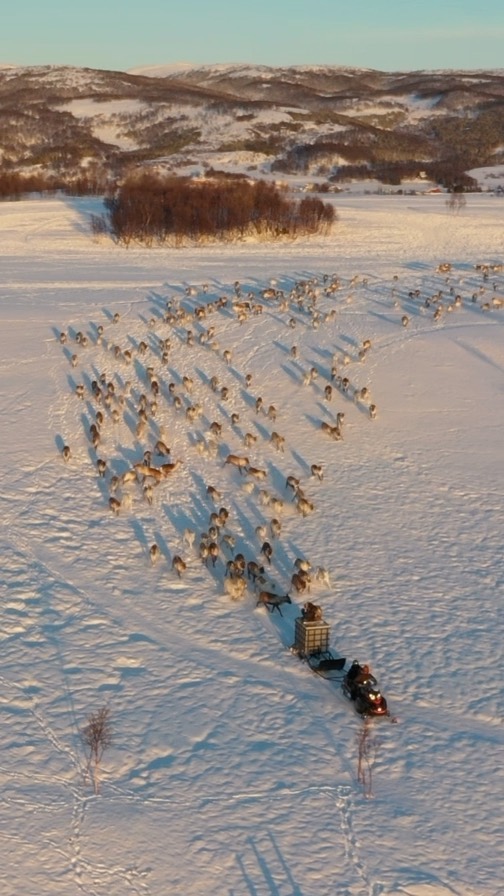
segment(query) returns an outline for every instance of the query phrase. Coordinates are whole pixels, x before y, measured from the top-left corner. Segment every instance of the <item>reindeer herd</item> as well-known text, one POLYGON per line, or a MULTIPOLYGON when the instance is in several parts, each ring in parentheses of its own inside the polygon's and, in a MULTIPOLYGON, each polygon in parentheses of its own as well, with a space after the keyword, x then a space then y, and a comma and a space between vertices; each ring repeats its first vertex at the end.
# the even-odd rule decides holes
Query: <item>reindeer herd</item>
MULTIPOLYGON (((301 458, 294 427, 282 405, 286 383, 274 394, 276 382, 287 376, 291 391, 303 391, 303 409, 312 404, 314 411, 304 422, 312 431, 304 443, 314 455, 325 453, 323 438, 344 443, 348 401, 361 412, 357 419, 374 421, 378 414, 369 379, 361 383, 374 349, 372 337, 359 340, 340 331, 339 312, 353 301, 355 290, 369 290, 367 279, 356 277, 346 283, 334 274, 292 281, 282 288, 277 285, 246 291, 237 280, 225 295, 212 295, 209 286, 179 288, 174 296, 154 302, 147 317, 133 319, 105 311, 102 320, 77 331, 72 328, 54 333, 68 363, 68 379, 75 402, 71 425, 75 442, 58 436, 65 464, 91 463, 96 471, 100 499, 114 517, 135 513, 145 524, 168 528, 168 517, 181 518, 176 509, 183 506, 186 516, 169 537, 170 553, 154 540, 148 549, 149 564, 156 565, 166 559, 175 577, 184 578, 196 563, 210 574, 230 599, 239 600, 251 589, 258 605, 274 611, 291 602, 291 592, 305 598, 313 587, 331 587, 328 569, 296 556, 290 569, 284 559, 277 563, 278 546, 298 515, 303 521, 317 510, 316 491, 332 487, 319 456, 301 458), (258 395, 254 381, 261 378, 240 362, 242 339, 253 327, 266 325, 270 318, 285 336, 279 350, 278 376, 260 380, 258 395), (303 335, 314 330, 323 333, 327 348, 314 354, 303 335), (290 346, 289 333, 296 329, 297 343, 290 346), (231 333, 234 343, 223 348, 219 338, 229 341, 231 333), (75 434, 75 421, 80 419, 83 429, 75 434)), ((484 279, 475 293, 464 297, 450 266, 443 263, 433 277, 442 277, 442 288, 426 293, 404 288, 396 275, 388 288, 390 313, 396 312, 398 329, 410 330, 417 316, 431 315, 435 323, 459 308, 477 303, 481 311, 501 308, 497 285, 489 283, 487 266, 476 274, 484 279)), ((272 336, 260 329, 257 344, 272 336)))

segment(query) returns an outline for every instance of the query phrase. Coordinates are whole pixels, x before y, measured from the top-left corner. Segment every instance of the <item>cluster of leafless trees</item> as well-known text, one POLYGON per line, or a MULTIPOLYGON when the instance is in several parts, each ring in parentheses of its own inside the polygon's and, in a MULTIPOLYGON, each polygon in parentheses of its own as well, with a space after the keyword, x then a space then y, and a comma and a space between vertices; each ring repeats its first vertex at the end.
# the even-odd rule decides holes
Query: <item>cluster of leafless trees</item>
POLYGON ((7 171, 0 171, 0 199, 7 199, 9 200, 21 198, 30 193, 52 191, 58 188, 59 184, 58 180, 54 177, 48 177, 43 174, 34 174, 30 175, 7 171))
POLYGON ((400 186, 404 180, 417 178, 421 172, 425 173, 425 178, 444 187, 450 191, 457 190, 467 192, 478 190, 478 185, 476 180, 465 173, 461 165, 452 160, 443 160, 435 162, 427 162, 423 164, 411 161, 382 162, 378 163, 339 166, 328 178, 330 183, 344 183, 354 179, 356 180, 373 178, 385 184, 400 186))
POLYGON ((111 180, 104 168, 91 166, 87 172, 75 177, 67 177, 57 174, 48 174, 44 172, 25 174, 14 171, 0 171, 0 200, 10 200, 21 199, 32 193, 46 194, 59 192, 74 196, 103 195, 109 188, 111 180))
MULTIPOLYGON (((210 240, 239 239, 251 234, 267 238, 285 236, 291 237, 328 231, 337 217, 333 206, 314 197, 307 197, 297 201, 271 183, 262 180, 252 181, 245 178, 235 179, 207 179, 200 181, 183 177, 162 177, 148 172, 126 180, 106 203, 110 231, 119 242, 127 244, 133 240, 145 243, 168 243, 173 245, 210 240)), ((92 228, 100 231, 99 222, 95 221, 92 228)))
POLYGON ((462 137, 458 144, 446 145, 441 136, 437 139, 420 134, 412 134, 395 130, 383 132, 369 125, 360 129, 350 129, 340 134, 338 140, 320 139, 309 144, 301 143, 292 147, 272 164, 272 171, 307 175, 311 172, 323 173, 331 183, 373 178, 385 184, 400 186, 403 180, 417 177, 421 171, 431 180, 448 189, 461 185, 465 191, 477 189, 477 182, 467 174, 468 160, 464 152, 464 142, 462 137))

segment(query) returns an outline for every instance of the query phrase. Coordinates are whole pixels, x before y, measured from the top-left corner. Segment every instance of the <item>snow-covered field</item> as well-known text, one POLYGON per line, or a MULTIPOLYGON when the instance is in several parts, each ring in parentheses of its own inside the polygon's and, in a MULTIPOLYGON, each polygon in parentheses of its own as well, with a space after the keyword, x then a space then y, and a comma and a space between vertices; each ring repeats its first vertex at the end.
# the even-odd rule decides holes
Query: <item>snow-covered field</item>
POLYGON ((347 195, 336 200, 341 220, 329 238, 276 245, 252 243, 181 250, 122 248, 90 236, 89 217, 97 203, 62 198, 0 204, 1 628, 0 709, 1 786, 0 887, 1 896, 167 896, 495 896, 504 892, 502 681, 504 386, 504 272, 478 272, 474 265, 504 261, 503 202, 490 196, 470 196, 461 214, 449 214, 443 197, 375 197, 347 195), (336 684, 322 680, 291 652, 295 621, 306 598, 322 605, 335 653, 371 663, 398 723, 361 721, 336 684), (257 606, 251 581, 242 599, 232 601, 224 588, 226 563, 238 552, 264 564, 277 592, 293 597, 280 614, 257 606), (130 470, 161 437, 171 448, 170 457, 152 456, 152 466, 182 460, 182 466, 153 488, 152 505, 136 482, 121 484, 113 494, 122 504, 117 517, 110 511, 111 479, 130 470), (81 733, 91 714, 107 707, 113 739, 103 757, 99 794, 92 789, 81 733), (215 566, 199 559, 200 538, 221 506, 229 510, 215 566), (330 585, 314 576, 311 593, 297 594, 290 581, 296 557, 329 571, 330 585), (246 456, 266 477, 259 481, 223 462, 229 453, 246 456), (285 481, 295 475, 314 510, 303 518, 285 481), (88 434, 98 409, 105 415, 96 451, 88 434), (320 426, 334 423, 343 412, 342 440, 334 441, 320 426), (263 309, 240 318, 232 303, 239 298, 263 309), (147 420, 137 436, 141 393, 147 397, 147 420), (102 403, 98 405, 90 385, 103 374, 102 403), (270 568, 259 551, 264 539, 274 547, 270 568), (180 579, 171 567, 174 554, 188 565, 180 579), (346 394, 331 375, 331 367, 350 382, 346 394), (273 430, 286 439, 283 453, 270 442, 273 430), (209 437, 211 423, 222 424, 220 440, 209 437), (281 521, 280 537, 270 535, 271 518, 281 521), (215 507, 206 491, 209 485, 221 492, 215 507), (105 477, 98 477, 96 457, 106 460, 105 477), (313 463, 323 466, 323 480, 310 475, 313 463), (148 371, 158 380, 157 410, 148 371), (148 548, 157 543, 161 557, 153 564, 148 548), (453 265, 448 274, 435 271, 440 262, 453 265), (364 339, 372 346, 359 361, 364 339), (246 449, 244 434, 257 437, 246 449))

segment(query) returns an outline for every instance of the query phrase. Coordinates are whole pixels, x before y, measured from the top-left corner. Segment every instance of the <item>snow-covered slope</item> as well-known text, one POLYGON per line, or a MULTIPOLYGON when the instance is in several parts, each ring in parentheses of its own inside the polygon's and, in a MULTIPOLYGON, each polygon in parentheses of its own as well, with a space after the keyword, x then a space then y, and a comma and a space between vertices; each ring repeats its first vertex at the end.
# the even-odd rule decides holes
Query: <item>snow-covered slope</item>
POLYGON ((310 66, 274 67, 239 64, 219 64, 197 67, 188 65, 149 67, 125 73, 67 66, 0 67, 0 98, 4 128, 0 158, 8 162, 8 171, 43 177, 53 174, 66 182, 86 176, 106 185, 137 166, 161 162, 174 173, 186 161, 215 166, 221 153, 253 153, 260 157, 250 163, 258 173, 267 173, 273 165, 277 171, 324 176, 366 176, 366 168, 382 182, 396 184, 427 169, 432 177, 446 185, 462 181, 461 156, 467 166, 502 164, 502 113, 503 71, 385 72, 336 66, 310 66))
POLYGON ((98 203, 54 199, 0 205, 1 510, 2 660, 0 683, 3 826, 0 879, 4 896, 84 893, 90 896, 248 894, 260 896, 497 896, 502 882, 501 818, 502 688, 502 513, 504 273, 474 267, 502 263, 501 200, 472 196, 458 216, 448 213, 443 197, 344 197, 337 201, 340 221, 331 237, 293 243, 219 246, 190 250, 123 248, 90 236, 89 216, 98 203), (322 606, 335 652, 370 663, 399 722, 362 723, 336 685, 321 681, 291 651, 295 619, 307 597, 322 606), (265 565, 272 587, 293 597, 281 615, 258 606, 252 582, 237 602, 226 593, 226 562, 238 552, 265 565), (80 733, 93 712, 108 707, 113 740, 102 758, 100 794, 94 794, 80 733), (153 454, 152 465, 181 460, 183 465, 154 488, 151 505, 137 482, 112 485, 162 438, 172 449, 168 458, 153 454), (229 510, 215 567, 200 560, 198 546, 220 506, 229 510), (297 594, 290 581, 297 556, 312 561, 312 593, 297 594), (266 475, 261 482, 223 462, 229 453, 245 456, 266 475), (302 517, 285 482, 296 476, 314 510, 302 517), (332 424, 344 412, 342 441, 330 439, 320 423, 332 424), (89 431, 98 410, 105 415, 95 451, 89 431), (147 399, 147 424, 137 432, 142 393, 147 399), (259 551, 265 538, 274 547, 271 568, 259 551), (160 386, 156 409, 148 370, 151 366, 160 386), (180 579, 171 567, 176 554, 188 565, 180 579), (270 441, 273 430, 286 439, 283 453, 270 441), (123 502, 117 517, 108 508, 111 494, 123 502), (257 307, 239 317, 236 299, 257 307), (270 536, 273 517, 282 523, 279 538, 270 536), (91 388, 103 376, 101 405, 91 388), (148 549, 156 542, 161 556, 153 565, 148 549), (98 477, 96 457, 106 460, 105 477, 98 477), (211 423, 222 425, 220 440, 210 437, 211 423), (322 465, 323 479, 311 476, 311 464, 322 465), (330 584, 314 575, 319 566, 328 571, 330 584), (221 494, 214 506, 207 486, 221 494), (335 376, 350 380, 346 393, 335 376), (192 422, 186 408, 201 408, 192 422), (191 547, 184 530, 196 533, 191 547))

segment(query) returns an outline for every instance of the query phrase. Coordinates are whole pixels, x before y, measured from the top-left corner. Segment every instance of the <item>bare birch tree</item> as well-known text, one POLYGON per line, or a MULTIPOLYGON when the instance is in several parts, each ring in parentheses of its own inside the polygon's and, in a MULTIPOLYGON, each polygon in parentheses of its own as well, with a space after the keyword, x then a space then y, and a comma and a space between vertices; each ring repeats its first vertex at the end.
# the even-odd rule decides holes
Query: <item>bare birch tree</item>
POLYGON ((112 732, 110 720, 110 708, 105 706, 88 716, 87 723, 81 732, 82 740, 86 750, 88 762, 87 765, 87 770, 92 780, 95 794, 98 794, 100 789, 100 772, 101 762, 104 752, 112 743, 112 732))

